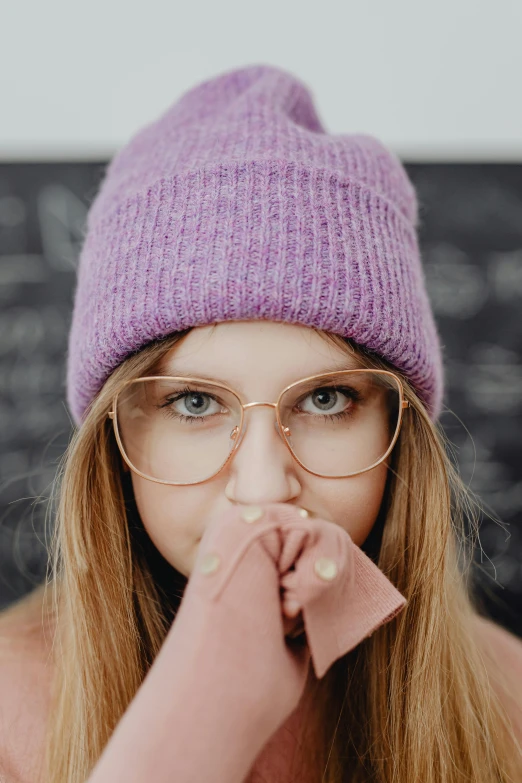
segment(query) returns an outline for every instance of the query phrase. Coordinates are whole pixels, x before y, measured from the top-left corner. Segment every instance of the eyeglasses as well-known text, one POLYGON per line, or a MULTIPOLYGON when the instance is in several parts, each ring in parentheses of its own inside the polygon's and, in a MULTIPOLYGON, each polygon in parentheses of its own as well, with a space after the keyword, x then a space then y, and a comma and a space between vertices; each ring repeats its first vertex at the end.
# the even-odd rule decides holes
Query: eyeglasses
POLYGON ((301 379, 284 388, 275 402, 247 402, 231 387, 196 377, 158 376, 143 377, 126 381, 114 396, 112 409, 107 415, 112 419, 117 444, 124 460, 132 471, 148 480, 162 484, 187 485, 202 483, 214 477, 224 469, 238 449, 246 431, 246 412, 259 405, 274 408, 276 430, 299 465, 313 475, 328 478, 346 478, 375 468, 390 454, 398 438, 404 410, 411 404, 404 399, 403 386, 398 376, 389 371, 358 369, 319 374, 301 379))

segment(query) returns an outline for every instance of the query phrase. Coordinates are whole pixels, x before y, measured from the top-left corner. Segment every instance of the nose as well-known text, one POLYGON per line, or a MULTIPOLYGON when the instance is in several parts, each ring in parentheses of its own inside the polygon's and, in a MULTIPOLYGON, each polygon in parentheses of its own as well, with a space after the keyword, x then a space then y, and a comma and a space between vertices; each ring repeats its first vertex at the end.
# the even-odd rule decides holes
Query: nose
MULTIPOLYGON (((266 407, 274 409, 273 422, 277 433, 284 442, 284 438, 281 431, 276 412, 277 407, 276 403, 262 402, 252 402, 244 405, 245 411, 256 407, 266 407)), ((243 439, 248 425, 248 417, 246 413, 244 413, 243 428, 241 434, 237 425, 231 433, 231 439, 239 438, 235 449, 239 448, 239 445, 243 439)), ((290 431, 288 427, 284 427, 285 433, 290 434, 290 431)))
POLYGON ((286 502, 298 496, 301 487, 295 470, 298 466, 286 444, 279 428, 276 414, 275 403, 251 403, 246 405, 242 432, 235 434, 239 437, 235 452, 228 466, 229 476, 226 493, 228 498, 238 503, 253 505, 274 502, 286 502), (255 406, 260 410, 254 411, 255 406))

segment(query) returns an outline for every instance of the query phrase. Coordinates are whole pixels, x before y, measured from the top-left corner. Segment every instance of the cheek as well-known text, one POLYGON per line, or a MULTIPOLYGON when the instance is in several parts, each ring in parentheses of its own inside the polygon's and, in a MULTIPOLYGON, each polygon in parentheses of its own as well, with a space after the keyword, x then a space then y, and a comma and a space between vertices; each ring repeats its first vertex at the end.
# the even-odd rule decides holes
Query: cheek
POLYGON ((165 559, 184 576, 189 576, 197 549, 197 543, 200 535, 197 523, 197 509, 183 501, 183 493, 177 488, 148 481, 133 473, 132 480, 137 509, 146 531, 155 546, 165 559))
POLYGON ((377 518, 382 501, 386 484, 388 470, 386 464, 381 464, 372 470, 355 477, 351 477, 344 486, 340 487, 336 500, 333 519, 346 530, 356 545, 361 546, 369 534, 377 518))

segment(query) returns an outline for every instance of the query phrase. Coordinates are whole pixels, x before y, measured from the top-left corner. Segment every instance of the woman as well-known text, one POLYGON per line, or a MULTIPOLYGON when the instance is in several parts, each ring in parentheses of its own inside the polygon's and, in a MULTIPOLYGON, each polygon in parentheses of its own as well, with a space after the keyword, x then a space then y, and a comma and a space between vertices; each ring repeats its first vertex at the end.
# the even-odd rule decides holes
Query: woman
POLYGON ((81 781, 275 781, 486 783, 522 780, 520 703, 521 643, 480 615, 469 582, 470 555, 477 531, 476 503, 454 469, 438 419, 443 399, 443 362, 418 255, 416 194, 399 160, 371 136, 326 135, 306 87, 284 70, 253 65, 218 76, 191 89, 158 120, 144 129, 114 158, 90 213, 80 264, 68 353, 67 402, 78 427, 62 463, 49 588, 6 613, 4 638, 21 639, 20 621, 45 620, 45 643, 3 670, 4 704, 18 705, 20 681, 43 659, 51 682, 39 712, 24 717, 28 742, 22 747, 19 731, 5 732, 0 756, 10 780, 81 781), (465 511, 473 522, 471 538, 464 535, 465 511))

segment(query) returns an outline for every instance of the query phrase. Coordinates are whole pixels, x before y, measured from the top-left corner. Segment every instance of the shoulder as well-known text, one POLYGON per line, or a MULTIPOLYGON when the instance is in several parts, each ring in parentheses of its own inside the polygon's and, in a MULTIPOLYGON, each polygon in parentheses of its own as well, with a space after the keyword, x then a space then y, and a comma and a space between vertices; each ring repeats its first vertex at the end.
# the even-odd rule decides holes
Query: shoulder
POLYGON ((493 657, 507 671, 515 675, 514 684, 520 687, 522 694, 522 639, 490 619, 476 615, 474 619, 474 627, 477 640, 488 655, 493 657))
POLYGON ((478 644, 485 654, 487 671, 493 687, 496 689, 510 716, 518 736, 522 739, 522 639, 488 618, 476 616, 474 620, 474 628, 478 644))
POLYGON ((49 706, 52 669, 50 652, 52 643, 42 618, 42 589, 38 588, 30 594, 0 613, 0 780, 32 781, 38 778, 35 772, 39 765, 44 745, 44 737, 49 706))

